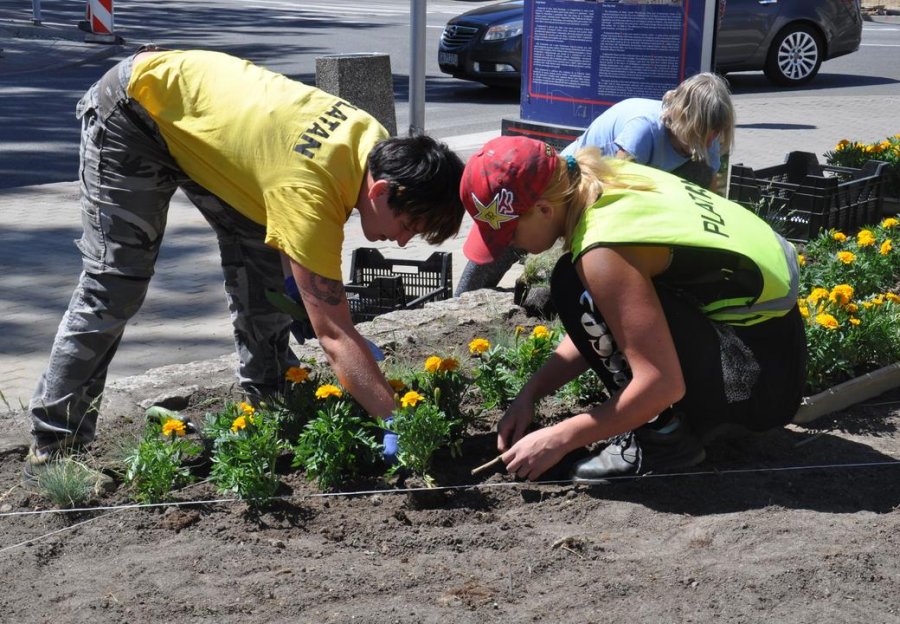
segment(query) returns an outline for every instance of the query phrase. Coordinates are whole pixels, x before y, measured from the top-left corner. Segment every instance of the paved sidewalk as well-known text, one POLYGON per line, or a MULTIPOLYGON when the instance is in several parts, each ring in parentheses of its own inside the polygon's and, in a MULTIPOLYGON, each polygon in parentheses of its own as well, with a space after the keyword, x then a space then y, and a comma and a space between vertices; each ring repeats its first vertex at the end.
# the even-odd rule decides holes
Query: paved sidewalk
MULTIPOLYGON (((0 190, 0 390, 11 410, 25 404, 46 362, 51 342, 80 270, 80 258, 72 241, 80 236, 80 214, 76 182, 0 190)), ((153 367, 216 358, 232 352, 230 323, 222 289, 215 238, 205 221, 181 194, 177 194, 169 215, 169 225, 154 278, 144 306, 126 330, 122 344, 110 370, 110 380, 144 372, 153 367)), ((799 94, 795 97, 741 99, 737 104, 738 127, 733 161, 759 167, 778 164, 788 150, 805 150, 821 155, 842 138, 873 140, 898 131, 896 111, 900 110, 900 95, 877 98, 799 94)), ((71 64, 97 58, 98 54, 117 55, 117 46, 85 43, 76 39, 11 36, 9 24, 0 23, 0 78, 4 71, 32 71, 56 62, 71 64)), ((355 217, 347 226, 344 259, 345 277, 352 249, 365 246, 379 247, 385 256, 424 259, 435 249, 418 240, 401 250, 392 244, 374 245, 363 239, 355 217)), ((464 159, 500 129, 496 132, 444 138, 464 159)), ((465 231, 440 249, 454 253, 454 284, 465 264, 461 249, 465 231)), ((516 273, 510 273, 501 285, 511 286, 516 273)), ((0 401, 0 416, 7 410, 0 401)))

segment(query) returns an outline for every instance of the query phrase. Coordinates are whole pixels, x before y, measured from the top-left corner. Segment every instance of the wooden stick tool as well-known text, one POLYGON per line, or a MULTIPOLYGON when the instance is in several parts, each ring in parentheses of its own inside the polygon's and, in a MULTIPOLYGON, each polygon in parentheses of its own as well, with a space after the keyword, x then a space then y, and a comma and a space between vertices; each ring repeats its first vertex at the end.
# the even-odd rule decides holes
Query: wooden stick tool
POLYGON ((471 474, 473 476, 503 463, 502 460, 502 456, 498 456, 490 461, 471 470, 471 474))

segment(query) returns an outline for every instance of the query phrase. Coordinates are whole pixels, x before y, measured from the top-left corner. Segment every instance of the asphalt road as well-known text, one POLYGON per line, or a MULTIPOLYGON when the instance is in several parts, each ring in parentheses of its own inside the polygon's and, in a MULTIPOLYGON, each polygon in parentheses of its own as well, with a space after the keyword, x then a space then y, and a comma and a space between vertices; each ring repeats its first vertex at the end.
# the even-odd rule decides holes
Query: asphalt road
MULTIPOLYGON (((148 42, 175 48, 198 47, 223 50, 249 59, 304 82, 315 83, 315 58, 322 55, 361 52, 383 52, 391 56, 398 130, 403 133, 409 126, 408 85, 410 39, 409 14, 411 0, 342 1, 232 0, 131 0, 116 3, 116 31, 128 40, 127 50, 148 42)), ((0 189, 74 179, 77 161, 78 127, 72 112, 81 92, 119 58, 114 57, 104 61, 47 72, 0 77, 0 189)), ((427 0, 425 130, 439 139, 499 131, 501 118, 518 116, 518 92, 491 88, 443 75, 437 67, 437 47, 442 27, 451 16, 490 2, 485 0, 427 0)), ((900 24, 865 23, 862 47, 859 52, 824 63, 820 75, 807 87, 789 90, 772 86, 760 72, 729 74, 737 105, 742 101, 790 97, 877 96, 897 94, 900 81, 900 24)), ((47 23, 73 24, 83 18, 84 3, 67 0, 42 0, 42 18, 47 23)), ((0 10, 0 19, 30 19, 32 10, 28 0, 18 0, 14 10, 7 1, 0 10)))

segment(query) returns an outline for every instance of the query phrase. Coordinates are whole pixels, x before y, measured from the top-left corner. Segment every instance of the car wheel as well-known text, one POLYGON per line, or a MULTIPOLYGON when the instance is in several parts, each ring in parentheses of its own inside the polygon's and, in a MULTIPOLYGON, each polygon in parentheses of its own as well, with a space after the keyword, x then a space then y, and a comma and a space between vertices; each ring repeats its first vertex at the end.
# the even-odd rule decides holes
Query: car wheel
POLYGON ((770 48, 764 72, 769 79, 778 84, 788 86, 799 85, 809 81, 817 74, 823 60, 824 48, 820 35, 811 27, 804 25, 795 25, 787 27, 776 36, 770 48))

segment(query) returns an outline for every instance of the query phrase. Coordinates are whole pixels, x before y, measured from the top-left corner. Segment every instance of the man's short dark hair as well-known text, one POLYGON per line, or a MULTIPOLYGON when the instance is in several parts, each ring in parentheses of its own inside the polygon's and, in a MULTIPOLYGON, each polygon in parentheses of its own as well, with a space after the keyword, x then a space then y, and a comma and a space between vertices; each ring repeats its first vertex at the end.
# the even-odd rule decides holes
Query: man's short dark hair
POLYGON ((458 233, 465 212, 459 197, 459 187, 464 165, 461 159, 447 145, 427 136, 421 135, 412 137, 395 137, 379 142, 370 153, 368 159, 369 172, 375 180, 388 180, 390 187, 388 204, 398 214, 407 215, 411 223, 421 228, 421 235, 431 245, 439 244, 458 233))

